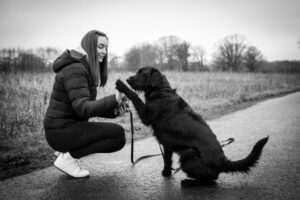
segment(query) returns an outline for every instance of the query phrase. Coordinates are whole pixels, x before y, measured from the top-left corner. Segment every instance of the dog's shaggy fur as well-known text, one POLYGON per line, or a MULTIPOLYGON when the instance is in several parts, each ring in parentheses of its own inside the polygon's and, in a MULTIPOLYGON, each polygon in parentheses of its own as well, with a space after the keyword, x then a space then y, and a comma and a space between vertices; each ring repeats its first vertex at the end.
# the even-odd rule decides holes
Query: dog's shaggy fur
POLYGON ((256 143, 251 152, 244 160, 232 161, 226 158, 219 142, 209 126, 201 116, 193 111, 191 107, 182 99, 170 85, 165 76, 156 69, 151 67, 144 67, 139 70, 136 75, 132 76, 127 79, 128 84, 135 90, 145 92, 145 103, 139 98, 137 94, 127 87, 121 80, 117 80, 116 87, 119 91, 124 93, 132 102, 135 107, 140 118, 145 125, 152 126, 154 135, 157 139, 159 143, 163 145, 164 151, 164 166, 162 175, 167 177, 171 175, 172 163, 172 156, 173 152, 178 153, 180 158, 180 164, 182 169, 189 177, 203 181, 212 181, 216 180, 220 172, 248 172, 257 162, 264 146, 268 142, 268 137, 262 139, 256 143))

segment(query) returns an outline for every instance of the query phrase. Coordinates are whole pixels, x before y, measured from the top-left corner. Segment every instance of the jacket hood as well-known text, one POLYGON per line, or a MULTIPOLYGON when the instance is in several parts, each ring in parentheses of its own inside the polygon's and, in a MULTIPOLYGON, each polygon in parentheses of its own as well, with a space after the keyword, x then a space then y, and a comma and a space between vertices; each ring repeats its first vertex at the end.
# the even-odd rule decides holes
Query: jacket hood
POLYGON ((53 66, 53 70, 56 74, 57 73, 66 66, 75 63, 82 63, 86 66, 88 66, 88 64, 86 60, 86 56, 78 52, 79 51, 71 50, 71 51, 67 49, 54 61, 53 66))

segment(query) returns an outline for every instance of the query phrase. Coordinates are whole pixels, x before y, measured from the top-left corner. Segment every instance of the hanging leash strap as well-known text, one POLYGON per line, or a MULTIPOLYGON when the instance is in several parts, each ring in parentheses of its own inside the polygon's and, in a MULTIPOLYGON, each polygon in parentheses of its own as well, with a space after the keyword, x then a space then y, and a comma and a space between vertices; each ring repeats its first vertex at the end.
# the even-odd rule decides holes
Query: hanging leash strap
POLYGON ((139 158, 135 161, 134 160, 134 132, 133 121, 133 117, 131 109, 128 107, 129 112, 130 116, 131 132, 131 137, 132 135, 131 140, 131 162, 133 165, 133 166, 140 161, 144 159, 156 156, 163 155, 161 156, 165 155, 163 153, 163 151, 161 147, 159 143, 159 147, 161 152, 160 154, 155 154, 143 156, 139 158))
POLYGON ((129 108, 130 117, 131 131, 131 137, 132 135, 131 140, 131 162, 133 165, 134 161, 134 135, 133 120, 132 112, 129 108))
POLYGON ((233 141, 234 143, 234 138, 228 138, 228 139, 224 141, 220 141, 221 146, 222 148, 232 143, 233 141), (223 144, 222 145, 222 143, 223 143, 223 144))

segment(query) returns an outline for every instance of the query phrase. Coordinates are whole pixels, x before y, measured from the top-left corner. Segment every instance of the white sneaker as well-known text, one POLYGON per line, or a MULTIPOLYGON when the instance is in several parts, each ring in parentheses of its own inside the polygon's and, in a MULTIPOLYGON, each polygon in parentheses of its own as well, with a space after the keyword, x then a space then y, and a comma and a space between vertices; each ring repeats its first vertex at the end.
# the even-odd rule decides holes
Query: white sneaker
POLYGON ((61 153, 57 158, 54 163, 54 166, 65 173, 75 178, 79 178, 88 177, 89 175, 89 171, 81 168, 79 164, 79 160, 78 159, 74 159, 68 152, 66 153, 61 153))

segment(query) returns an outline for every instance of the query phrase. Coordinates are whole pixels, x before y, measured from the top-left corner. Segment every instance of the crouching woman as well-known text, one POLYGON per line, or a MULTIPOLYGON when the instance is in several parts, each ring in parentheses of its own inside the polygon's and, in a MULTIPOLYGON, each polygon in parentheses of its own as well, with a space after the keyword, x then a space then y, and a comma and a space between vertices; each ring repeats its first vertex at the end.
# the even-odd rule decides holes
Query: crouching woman
POLYGON ((114 118, 121 114, 118 111, 124 112, 124 103, 121 98, 125 96, 116 90, 112 94, 96 101, 97 90, 97 86, 104 87, 107 81, 107 57, 108 37, 103 32, 92 30, 87 33, 82 39, 81 43, 82 51, 72 50, 67 50, 54 61, 53 69, 56 74, 52 92, 48 108, 44 120, 44 126, 47 143, 56 151, 58 156, 54 163, 55 167, 69 175, 76 178, 88 177, 90 172, 80 166, 79 159, 90 154, 97 153, 105 153, 114 152, 122 149, 125 144, 124 128, 117 124, 105 122, 89 122, 88 118, 95 117, 114 118))

